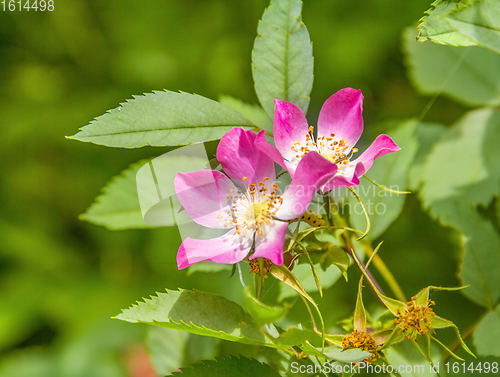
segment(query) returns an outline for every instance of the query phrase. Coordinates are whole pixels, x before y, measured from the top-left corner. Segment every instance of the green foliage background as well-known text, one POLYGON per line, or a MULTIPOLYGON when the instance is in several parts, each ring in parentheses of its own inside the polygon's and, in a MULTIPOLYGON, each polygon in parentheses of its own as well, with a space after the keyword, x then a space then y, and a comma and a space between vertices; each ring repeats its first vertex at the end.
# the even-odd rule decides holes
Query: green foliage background
MULTIPOLYGON (((144 328, 109 319, 138 298, 169 288, 183 287, 215 292, 242 304, 241 285, 225 271, 213 275, 191 274, 176 269, 175 256, 180 240, 175 228, 140 230, 112 231, 78 220, 109 179, 136 161, 165 153, 168 148, 117 149, 64 140, 95 117, 135 94, 164 89, 185 91, 216 99, 223 93, 256 104, 251 73, 250 58, 258 20, 269 1, 199 0, 108 0, 73 0, 69 2, 55 1, 55 12, 0 12, 0 135, 3 164, 1 177, 0 241, 0 376, 132 376, 132 360, 145 367, 143 340, 144 328)), ((374 139, 377 122, 418 117, 430 99, 417 93, 409 82, 401 46, 403 27, 414 25, 429 7, 429 1, 305 0, 303 18, 314 44, 315 74, 308 119, 314 125, 321 105, 331 94, 346 86, 362 89, 365 98, 364 115, 367 143, 374 139)), ((462 251, 460 234, 438 224, 423 212, 416 195, 409 196, 401 215, 385 234, 382 256, 408 295, 428 285, 458 286, 457 270, 462 251)), ((350 314, 354 308, 357 272, 349 270, 350 284, 341 281, 326 291, 323 300, 315 295, 329 327, 350 314)), ((438 293, 436 311, 465 330, 485 310, 458 293, 438 293)), ((466 109, 445 96, 440 96, 425 117, 426 122, 452 124, 466 109)), ((222 354, 237 355, 243 346, 219 346, 222 354)), ((305 310, 297 304, 294 308, 303 322, 309 321, 305 310)), ((377 306, 373 295, 365 293, 366 307, 377 306)), ((452 343, 453 333, 444 333, 443 342, 452 343)))

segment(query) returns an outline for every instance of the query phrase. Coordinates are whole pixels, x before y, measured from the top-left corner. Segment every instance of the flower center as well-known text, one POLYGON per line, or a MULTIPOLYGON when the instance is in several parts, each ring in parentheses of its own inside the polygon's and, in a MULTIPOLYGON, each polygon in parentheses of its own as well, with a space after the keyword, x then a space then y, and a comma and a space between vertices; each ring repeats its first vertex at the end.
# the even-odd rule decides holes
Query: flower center
POLYGON ((410 339, 414 339, 415 343, 417 341, 416 337, 419 335, 422 336, 428 333, 431 328, 432 330, 432 318, 435 314, 430 306, 435 304, 433 300, 428 300, 427 305, 417 305, 415 301, 417 297, 413 296, 411 301, 407 302, 404 311, 397 309, 398 318, 393 319, 400 329, 397 334, 406 333, 405 338, 410 339))
POLYGON ((297 141, 291 146, 291 150, 295 153, 295 158, 299 160, 303 158, 309 151, 316 151, 324 157, 333 163, 338 164, 338 169, 341 169, 343 165, 348 163, 354 153, 358 152, 358 148, 354 148, 349 152, 350 147, 347 143, 347 139, 343 139, 337 140, 335 137, 335 133, 330 133, 330 137, 322 136, 315 141, 313 135, 314 127, 310 126, 306 135, 305 145, 302 145, 302 142, 297 141))
MULTIPOLYGON (((265 183, 269 178, 265 177, 259 184, 251 183, 249 187, 245 193, 238 190, 235 195, 228 195, 226 200, 231 200, 230 208, 227 214, 229 219, 226 222, 225 227, 232 223, 234 225, 236 232, 244 237, 250 232, 257 232, 260 236, 264 235, 264 226, 271 224, 272 219, 284 200, 276 192, 278 189, 278 185, 272 184, 273 190, 271 193, 267 193, 268 189, 265 183)), ((233 194, 234 189, 231 189, 228 193, 233 194)), ((247 177, 243 177, 243 181, 247 182, 247 177)), ((218 218, 223 218, 220 214, 218 218)))

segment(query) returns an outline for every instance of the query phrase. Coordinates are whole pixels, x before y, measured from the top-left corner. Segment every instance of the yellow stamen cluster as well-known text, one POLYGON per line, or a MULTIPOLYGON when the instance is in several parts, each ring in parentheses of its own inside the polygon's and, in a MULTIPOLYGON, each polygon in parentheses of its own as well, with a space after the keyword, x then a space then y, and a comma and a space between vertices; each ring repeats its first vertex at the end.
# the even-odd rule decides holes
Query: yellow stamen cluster
MULTIPOLYGON (((245 194, 238 190, 235 194, 233 189, 228 190, 230 195, 225 198, 230 201, 230 208, 227 212, 228 218, 224 226, 228 227, 233 224, 237 233, 245 237, 249 231, 256 232, 262 237, 264 234, 263 227, 270 224, 271 220, 283 202, 281 196, 277 194, 278 186, 273 184, 273 191, 268 194, 268 188, 264 182, 270 179, 265 176, 262 181, 257 184, 251 182, 245 194)), ((248 177, 243 177, 243 182, 247 181, 248 177)))
POLYGON ((403 312, 400 308, 397 309, 398 318, 394 319, 400 330, 398 333, 400 335, 405 332, 405 339, 413 339, 416 343, 418 335, 422 336, 428 333, 432 328, 432 318, 435 314, 430 306, 435 304, 433 300, 428 300, 427 305, 416 305, 416 296, 412 296, 411 301, 407 302, 403 312))
POLYGON ((347 139, 337 139, 335 133, 330 133, 330 136, 321 136, 315 142, 313 134, 314 127, 310 126, 305 138, 305 145, 302 145, 302 142, 297 141, 291 146, 291 150, 295 153, 295 158, 300 159, 304 157, 309 151, 316 151, 323 156, 332 162, 338 164, 339 170, 342 166, 347 164, 354 153, 358 152, 358 148, 354 148, 349 152, 350 147, 348 144, 347 139))
MULTIPOLYGON (((250 273, 256 273, 260 275, 260 266, 259 261, 260 257, 255 259, 249 261, 249 263, 251 268, 250 273)), ((263 266, 264 278, 268 278, 267 273, 269 273, 271 270, 273 264, 269 259, 263 258, 262 257, 263 262, 263 266)))
MULTIPOLYGON (((364 351, 370 352, 375 351, 378 347, 375 340, 367 333, 365 332, 354 330, 354 332, 348 334, 343 338, 342 342, 342 346, 343 350, 358 348, 364 351)), ((364 363, 370 363, 376 360, 380 356, 378 353, 374 353, 373 355, 363 360, 364 363)))

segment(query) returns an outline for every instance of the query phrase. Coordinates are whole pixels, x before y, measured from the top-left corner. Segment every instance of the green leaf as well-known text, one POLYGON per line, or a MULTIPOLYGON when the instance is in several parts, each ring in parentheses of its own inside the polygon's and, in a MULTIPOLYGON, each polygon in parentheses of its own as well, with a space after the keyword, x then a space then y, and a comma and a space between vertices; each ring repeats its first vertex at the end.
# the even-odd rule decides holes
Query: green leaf
MULTIPOLYGON (((400 151, 378 158, 367 173, 368 177, 378 184, 399 191, 404 191, 407 186, 409 169, 419 146, 414 131, 418 122, 411 120, 403 123, 389 133, 395 142, 401 147, 400 151)), ((401 213, 407 195, 388 192, 376 186, 365 179, 361 179, 359 185, 356 190, 363 203, 370 218, 371 227, 367 237, 372 240, 382 235, 401 213)), ((356 229, 366 229, 366 224, 365 216, 355 196, 349 194, 350 216, 352 227, 356 229)))
POLYGON ((277 347, 266 340, 259 329, 238 304, 215 294, 185 290, 173 291, 167 290, 167 293, 161 293, 122 311, 116 318, 125 321, 133 323, 142 323, 184 331, 195 334, 207 336, 254 345, 264 345, 272 347, 277 347))
POLYGON ((298 0, 272 0, 269 6, 265 11, 258 27, 258 34, 255 40, 252 55, 252 71, 257 95, 263 107, 272 120, 274 116, 274 104, 273 99, 286 100, 297 104, 305 114, 308 108, 313 81, 313 65, 312 46, 308 31, 301 18, 302 1, 298 0))
POLYGON ((500 191, 500 166, 498 162, 500 158, 500 150, 498 146, 500 142, 500 113, 492 109, 483 109, 467 113, 461 120, 445 133, 429 154, 422 176, 424 183, 420 195, 426 208, 431 208, 432 213, 449 225, 453 219, 444 219, 440 212, 440 207, 453 199, 464 203, 488 205, 496 193, 500 191))
POLYGON ((415 191, 419 189, 422 183, 422 178, 425 168, 425 162, 432 149, 446 131, 448 129, 443 125, 439 124, 425 123, 422 122, 417 125, 416 134, 418 141, 418 149, 411 166, 409 176, 408 186, 410 189, 415 191))
POLYGON ((149 355, 156 371, 160 375, 165 375, 171 373, 184 365, 183 360, 183 356, 188 338, 190 334, 185 332, 171 329, 155 327, 149 327, 147 334, 146 342, 149 355))
POLYGON ((464 285, 471 285, 463 293, 473 301, 492 310, 500 298, 500 275, 495 272, 500 264, 500 239, 493 225, 479 214, 475 206, 480 205, 487 207, 500 190, 500 167, 497 162, 500 158, 500 150, 497 146, 500 142, 500 114, 490 108, 470 112, 442 136, 429 155, 422 176, 423 184, 420 194, 424 206, 429 209, 432 216, 440 220, 443 224, 454 227, 462 232, 465 252, 460 274, 464 285))
POLYGON ((500 343, 498 337, 498 329, 500 329, 500 306, 497 306, 496 309, 488 313, 481 321, 474 332, 473 339, 474 337, 474 344, 478 354, 482 356, 493 356, 500 357, 500 343))
POLYGON ((500 55, 485 48, 475 46, 469 47, 460 47, 446 46, 433 43, 420 43, 415 40, 415 31, 410 27, 404 33, 404 50, 409 73, 414 85, 423 93, 431 95, 437 95, 444 94, 466 104, 475 106, 496 105, 500 104, 500 72, 497 68, 500 64, 500 55))
POLYGON ((257 376, 262 377, 280 377, 280 375, 269 366, 253 359, 249 359, 239 356, 241 357, 218 358, 214 361, 210 360, 197 364, 193 364, 190 368, 183 368, 181 372, 175 372, 170 375, 172 377, 180 376, 185 377, 197 377, 201 376, 208 377, 253 377, 257 376))
MULTIPOLYGON (((153 227, 145 222, 142 215, 137 192, 136 175, 138 170, 143 166, 149 162, 149 160, 143 160, 133 164, 119 175, 112 178, 102 190, 102 193, 97 197, 92 205, 79 218, 94 224, 103 226, 112 230, 138 228, 146 228, 153 227)), ((158 198, 155 186, 153 186, 154 191, 150 190, 148 192, 154 199, 158 198)))
POLYGON ((336 346, 328 347, 324 349, 324 352, 319 349, 314 347, 309 343, 305 343, 304 345, 300 346, 301 350, 307 355, 326 358, 346 363, 351 363, 361 361, 366 358, 371 356, 371 353, 360 349, 352 349, 344 350, 336 346))
MULTIPOLYGON (((175 224, 172 214, 172 208, 168 198, 176 193, 173 181, 178 172, 190 172, 206 168, 206 159, 200 157, 173 155, 166 154, 152 160, 151 164, 154 166, 155 176, 153 177, 151 170, 150 160, 143 160, 133 164, 119 175, 113 178, 102 190, 102 194, 98 196, 84 214, 80 215, 80 219, 114 230, 124 229, 149 228, 154 224, 158 226, 171 226, 175 224), (145 216, 148 222, 144 220, 145 216)), ((204 150, 203 145, 199 148, 204 150)))
POLYGON ((244 292, 244 300, 245 306, 247 310, 257 324, 261 325, 266 324, 273 323, 284 317, 288 313, 288 308, 283 306, 276 306, 272 307, 264 304, 253 296, 247 287, 244 292))
POLYGON ((281 344, 287 347, 304 345, 307 342, 321 343, 321 337, 312 330, 305 330, 297 328, 292 328, 279 335, 281 336, 277 340, 276 338, 276 343, 281 344))
POLYGON ((421 22, 418 27, 419 33, 417 39, 418 41, 423 42, 429 40, 436 43, 457 46, 467 46, 478 45, 475 41, 457 32, 450 24, 446 18, 452 10, 456 9, 459 5, 459 1, 441 0, 437 0, 431 4, 431 8, 425 12, 426 15, 420 20, 421 22))
POLYGON ((460 7, 445 16, 452 28, 456 29, 459 33, 483 46, 488 48, 500 54, 500 8, 497 0, 475 0, 470 3, 460 7))
POLYGON ((175 146, 217 140, 234 127, 241 127, 252 128, 253 124, 239 113, 215 101, 196 95, 182 92, 178 93, 169 91, 155 91, 155 92, 137 96, 118 107, 110 110, 105 114, 98 117, 76 134, 68 138, 112 147, 135 148, 146 146, 175 146))
POLYGON ((464 243, 465 253, 461 267, 460 276, 464 285, 471 285, 463 292, 469 299, 492 310, 500 300, 500 274, 497 273, 500 266, 500 238, 490 221, 486 220, 473 208, 464 206, 463 204, 455 203, 455 220, 460 224, 455 224, 464 234, 464 243))
POLYGON ((226 95, 219 95, 219 102, 224 105, 236 111, 237 111, 254 124, 260 128, 270 133, 273 133, 273 123, 263 108, 257 105, 249 104, 245 103, 242 101, 233 97, 226 95))
POLYGON ((147 331, 146 344, 149 355, 158 375, 164 376, 173 372, 192 363, 208 359, 212 359, 218 355, 220 339, 192 334, 181 331, 165 328, 153 326, 149 326, 147 331))
POLYGON ((329 243, 327 250, 322 256, 320 261, 321 269, 325 271, 333 264, 340 270, 346 281, 348 280, 347 270, 351 262, 347 253, 340 247, 332 243, 329 243))
POLYGON ((346 363, 352 363, 361 361, 368 357, 371 357, 371 353, 357 348, 355 349, 343 350, 340 348, 333 346, 334 347, 329 347, 325 349, 323 353, 327 358, 346 363))

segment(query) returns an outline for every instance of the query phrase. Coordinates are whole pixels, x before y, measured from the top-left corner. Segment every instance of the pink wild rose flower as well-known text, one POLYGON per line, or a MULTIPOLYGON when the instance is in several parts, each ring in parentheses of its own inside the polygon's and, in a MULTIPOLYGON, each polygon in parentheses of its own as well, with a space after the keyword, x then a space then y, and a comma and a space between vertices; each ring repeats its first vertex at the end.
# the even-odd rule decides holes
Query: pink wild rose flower
POLYGON ((264 257, 279 265, 283 263, 283 251, 288 221, 297 218, 305 212, 315 192, 337 172, 337 166, 314 151, 297 162, 295 178, 282 194, 275 183, 276 179, 274 163, 268 155, 279 156, 279 152, 265 141, 264 130, 257 134, 251 131, 234 128, 221 139, 217 151, 217 158, 227 176, 219 171, 203 170, 190 173, 179 173, 174 182, 177 196, 190 217, 197 223, 208 228, 227 229, 227 233, 220 237, 207 240, 187 238, 181 243, 177 256, 179 270, 201 261, 209 261, 232 264, 243 260, 253 247, 254 251, 250 258, 264 257))
MULTIPOLYGON (((379 135, 375 140, 360 156, 353 160, 353 155, 359 151, 355 146, 363 131, 362 107, 363 97, 360 90, 345 88, 332 95, 324 104, 320 112, 318 122, 318 130, 316 140, 313 134, 313 126, 309 127, 303 113, 299 107, 292 103, 285 101, 275 100, 274 128, 275 143, 284 160, 272 154, 270 149, 268 153, 277 163, 286 168, 292 177, 297 176, 297 168, 302 160, 313 151, 318 153, 337 167, 336 173, 322 188, 323 193, 335 188, 350 186, 355 186, 359 184, 359 178, 369 170, 376 158, 400 149, 388 135, 379 135)), ((325 174, 331 172, 325 169, 325 174)))

